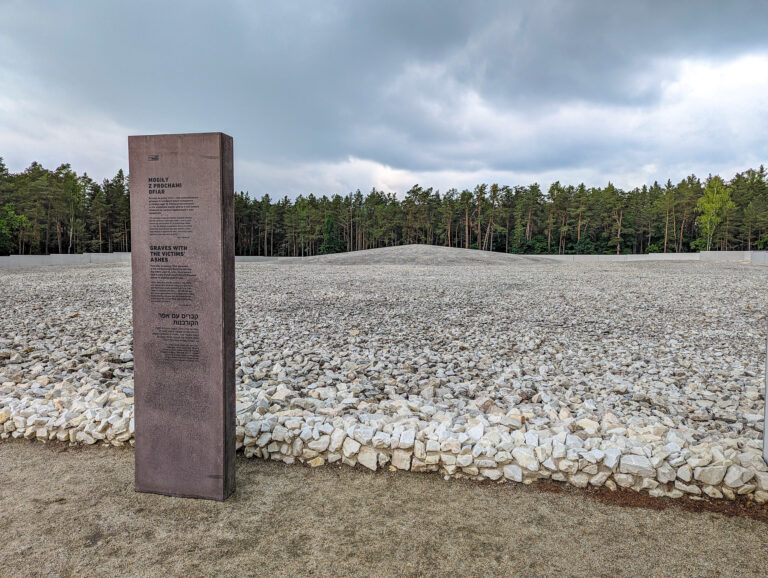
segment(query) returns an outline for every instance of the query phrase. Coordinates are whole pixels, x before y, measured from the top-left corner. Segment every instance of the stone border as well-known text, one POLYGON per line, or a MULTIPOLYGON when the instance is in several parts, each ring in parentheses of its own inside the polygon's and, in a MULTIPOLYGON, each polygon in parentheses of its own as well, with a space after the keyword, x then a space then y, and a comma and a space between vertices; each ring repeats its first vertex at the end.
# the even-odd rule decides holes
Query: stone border
POLYGON ((346 428, 338 417, 331 423, 322 419, 288 415, 238 416, 237 447, 248 457, 277 460, 289 464, 301 462, 314 467, 337 462, 352 466, 359 464, 373 471, 382 467, 419 472, 438 472, 445 477, 529 483, 542 479, 566 482, 577 487, 604 486, 611 490, 621 487, 645 492, 654 497, 708 496, 715 499, 735 499, 737 495, 746 496, 758 503, 768 503, 768 472, 758 448, 741 448, 716 442, 696 444, 684 432, 657 425, 630 432, 621 424, 604 419, 599 423, 590 419, 570 420, 566 431, 553 435, 526 428, 526 418, 512 411, 506 416, 489 416, 471 421, 464 432, 458 434, 441 431, 438 424, 430 424, 431 431, 394 427, 391 431, 379 430, 358 423, 346 428), (625 447, 619 447, 623 438, 625 447))
POLYGON ((98 264, 123 264, 130 265, 131 261, 131 252, 118 252, 116 253, 94 253, 72 254, 28 255, 15 255, 0 257, 0 269, 14 269, 54 265, 63 266, 98 264))
MULTIPOLYGON (((705 251, 698 253, 663 253, 635 255, 529 255, 532 257, 559 262, 588 263, 595 262, 633 262, 678 261, 731 262, 768 266, 768 251, 705 251)), ((33 255, 15 255, 0 257, 0 269, 13 269, 55 265, 120 264, 131 264, 131 252, 121 253, 100 253, 33 255)), ((278 257, 236 256, 236 263, 301 263, 302 257, 278 257)))
POLYGON ((656 261, 693 261, 716 262, 738 262, 762 265, 768 265, 768 251, 763 252, 747 251, 705 251, 697 253, 665 253, 618 255, 535 255, 539 257, 564 262, 633 262, 656 261))
MULTIPOLYGON (((697 443, 684 431, 657 424, 635 430, 605 417, 599 422, 586 418, 565 420, 566 428, 559 433, 537 431, 528 425, 526 415, 513 410, 505 415, 494 413, 471 419, 463 432, 452 432, 431 421, 424 429, 400 425, 374 429, 355 420, 306 415, 298 407, 261 415, 241 409, 237 421, 237 448, 244 456, 281 461, 287 464, 305 463, 313 467, 339 462, 353 467, 359 464, 373 471, 385 467, 416 472, 438 472, 446 478, 518 482, 527 484, 544 479, 565 482, 577 487, 629 488, 656 497, 704 497, 732 500, 741 495, 761 504, 768 503, 768 471, 759 448, 748 445, 741 448, 732 440, 697 443)), ((132 397, 115 401, 108 411, 90 408, 85 411, 68 411, 54 421, 39 417, 31 407, 0 408, 0 437, 52 440, 78 445, 133 445, 134 423, 132 397)), ((94 399, 96 407, 105 400, 94 399)), ((289 407, 302 401, 290 400, 289 407)))

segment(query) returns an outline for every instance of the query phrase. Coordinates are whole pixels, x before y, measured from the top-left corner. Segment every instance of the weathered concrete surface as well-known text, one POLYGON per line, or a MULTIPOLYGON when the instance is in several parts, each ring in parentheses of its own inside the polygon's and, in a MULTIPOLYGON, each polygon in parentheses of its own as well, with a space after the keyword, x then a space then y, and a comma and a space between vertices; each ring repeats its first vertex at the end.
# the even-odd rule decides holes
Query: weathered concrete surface
POLYGON ((238 490, 226 503, 178 499, 132 492, 132 451, 98 448, 59 453, 55 447, 21 441, 0 443, 0 503, 4 532, 0 547, 0 572, 3 576, 100 574, 109 575, 381 575, 423 574, 428 575, 764 575, 768 538, 765 522, 671 509, 661 511, 605 505, 578 491, 553 494, 517 484, 483 485, 467 482, 445 482, 437 476, 384 472, 376 473, 335 467, 309 468, 238 459, 238 490))

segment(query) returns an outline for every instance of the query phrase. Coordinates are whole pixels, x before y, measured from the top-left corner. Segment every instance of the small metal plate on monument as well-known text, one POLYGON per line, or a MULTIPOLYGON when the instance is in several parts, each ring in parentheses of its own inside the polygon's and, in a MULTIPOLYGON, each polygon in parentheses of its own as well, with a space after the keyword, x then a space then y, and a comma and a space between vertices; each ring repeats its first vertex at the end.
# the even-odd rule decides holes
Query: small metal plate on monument
POLYGON ((221 133, 129 136, 135 398, 135 491, 177 496, 225 500, 234 490, 235 425, 234 312, 233 139, 221 133))

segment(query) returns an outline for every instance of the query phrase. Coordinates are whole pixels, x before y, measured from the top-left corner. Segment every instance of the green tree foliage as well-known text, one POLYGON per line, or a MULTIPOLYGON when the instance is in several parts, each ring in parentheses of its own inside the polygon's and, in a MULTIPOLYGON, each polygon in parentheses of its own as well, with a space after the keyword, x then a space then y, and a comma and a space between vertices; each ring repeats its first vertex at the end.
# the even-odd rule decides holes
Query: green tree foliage
POLYGON ((46 169, 38 163, 32 163, 23 173, 11 174, 0 157, 0 208, 11 206, 11 211, 20 219, 14 221, 4 213, 6 223, 13 221, 13 247, 8 249, 5 244, 3 250, 15 254, 34 254, 130 251, 130 216, 128 182, 121 169, 115 177, 100 184, 89 178, 87 174, 77 175, 68 164, 62 164, 54 170, 46 169))
MULTIPOLYGON (((461 191, 452 189, 444 193, 416 184, 401 197, 374 189, 364 196, 360 191, 331 197, 298 196, 293 202, 286 199, 278 203, 251 200, 241 192, 236 208, 236 219, 248 215, 255 228, 254 236, 262 239, 261 245, 238 242, 238 247, 244 247, 259 255, 313 255, 329 251, 333 245, 347 251, 414 243, 423 243, 501 252, 566 254, 570 253, 601 254, 682 252, 707 248, 702 236, 699 202, 706 190, 699 179, 692 175, 675 185, 668 181, 664 187, 658 183, 626 191, 610 183, 603 187, 572 186, 554 182, 545 194, 537 184, 513 187, 483 184, 461 191)), ((735 190, 737 182, 741 195, 735 205, 727 204, 721 226, 713 231, 710 247, 726 250, 768 248, 768 179, 763 168, 736 175, 730 188, 735 190)))
MULTIPOLYGON (((235 196, 235 244, 237 255, 300 256, 417 243, 502 252, 567 254, 668 253, 703 249, 736 250, 768 249, 768 175, 763 167, 736 174, 728 183, 719 177, 709 177, 704 184, 693 174, 680 181, 623 190, 610 183, 603 187, 554 183, 545 191, 536 183, 524 187, 481 183, 471 189, 440 191, 417 184, 400 196, 374 188, 366 194, 359 191, 329 196, 301 195, 293 199, 267 195, 255 199, 242 191, 235 196)), ((23 173, 11 174, 0 158, 0 211, 3 216, 2 251, 18 254, 130 251, 129 179, 123 172, 97 183, 86 174, 78 175, 66 164, 51 171, 34 162, 23 173)))
POLYGON ((711 250, 712 240, 717 228, 726 218, 730 211, 736 209, 736 205, 731 199, 730 189, 719 176, 709 177, 704 188, 703 194, 698 200, 696 206, 700 214, 697 219, 707 251, 711 250))
POLYGON ((0 255, 8 255, 14 253, 17 245, 17 236, 22 233, 29 224, 27 218, 22 215, 18 215, 14 212, 12 203, 8 203, 0 208, 0 255))
POLYGON ((320 254, 331 254, 344 252, 344 248, 338 234, 333 214, 331 212, 327 212, 325 218, 323 229, 323 243, 320 247, 320 254))

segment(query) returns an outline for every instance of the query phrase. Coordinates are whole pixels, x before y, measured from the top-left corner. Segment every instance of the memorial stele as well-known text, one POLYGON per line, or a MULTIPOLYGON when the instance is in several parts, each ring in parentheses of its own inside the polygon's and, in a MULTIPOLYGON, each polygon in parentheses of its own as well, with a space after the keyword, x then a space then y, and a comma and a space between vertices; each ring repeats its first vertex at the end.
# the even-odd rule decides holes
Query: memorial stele
POLYGON ((129 136, 135 407, 135 491, 175 496, 225 500, 235 489, 235 329, 233 139, 221 133, 129 136))

